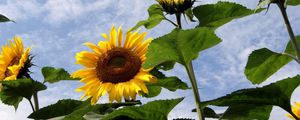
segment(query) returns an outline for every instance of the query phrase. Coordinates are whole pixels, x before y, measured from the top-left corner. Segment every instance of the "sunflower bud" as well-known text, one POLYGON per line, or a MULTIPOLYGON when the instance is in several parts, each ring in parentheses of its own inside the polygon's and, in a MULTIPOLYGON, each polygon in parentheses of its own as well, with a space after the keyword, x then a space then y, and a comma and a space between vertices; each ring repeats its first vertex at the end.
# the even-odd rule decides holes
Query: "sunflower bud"
POLYGON ((182 13, 186 10, 192 7, 192 6, 195 1, 196 0, 157 0, 162 7, 163 7, 164 11, 170 14, 178 13, 182 13))

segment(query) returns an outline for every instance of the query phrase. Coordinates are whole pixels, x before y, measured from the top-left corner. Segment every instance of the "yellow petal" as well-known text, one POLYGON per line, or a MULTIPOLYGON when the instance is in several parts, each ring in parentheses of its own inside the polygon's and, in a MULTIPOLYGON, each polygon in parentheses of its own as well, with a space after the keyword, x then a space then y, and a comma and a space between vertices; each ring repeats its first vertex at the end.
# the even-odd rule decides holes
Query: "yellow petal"
POLYGON ((87 41, 84 45, 88 46, 89 48, 93 50, 93 51, 99 55, 103 53, 105 51, 102 50, 96 45, 92 43, 88 42, 87 41))
POLYGON ((118 29, 118 47, 121 47, 122 43, 122 38, 123 34, 121 25, 118 29))
POLYGON ((117 33, 115 28, 113 24, 110 34, 110 45, 113 47, 111 48, 116 47, 116 37, 117 33))

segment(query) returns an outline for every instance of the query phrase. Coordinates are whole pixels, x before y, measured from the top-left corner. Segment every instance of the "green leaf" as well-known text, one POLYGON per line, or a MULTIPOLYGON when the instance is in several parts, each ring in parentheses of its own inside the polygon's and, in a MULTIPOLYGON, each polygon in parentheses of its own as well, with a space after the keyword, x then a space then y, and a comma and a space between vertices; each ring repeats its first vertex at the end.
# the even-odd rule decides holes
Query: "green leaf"
POLYGON ((165 19, 165 17, 163 13, 163 11, 160 5, 158 4, 154 4, 152 5, 148 8, 148 12, 149 16, 147 20, 144 20, 137 23, 131 30, 131 31, 135 30, 141 26, 143 26, 148 29, 154 28, 156 26, 163 20, 165 19))
POLYGON ((14 106, 15 110, 17 110, 19 103, 22 101, 23 97, 11 95, 11 93, 7 92, 2 92, 1 90, 0 94, 0 98, 2 102, 3 103, 7 105, 11 105, 14 106))
POLYGON ((83 117, 84 115, 93 110, 93 107, 89 101, 91 100, 87 100, 87 101, 81 103, 81 105, 80 105, 75 109, 77 110, 75 110, 71 113, 67 115, 62 119, 64 120, 85 120, 83 117))
POLYGON ((261 48, 263 49, 256 50, 250 54, 249 59, 248 57, 248 62, 245 69, 245 75, 246 75, 248 80, 252 82, 254 84, 259 84, 263 82, 272 75, 276 72, 281 68, 292 60, 293 59, 285 55, 279 53, 273 52, 266 48, 261 48))
POLYGON ((184 30, 176 29, 174 30, 170 33, 166 35, 156 39, 152 41, 149 47, 149 49, 147 53, 147 58, 144 64, 143 63, 143 68, 149 68, 161 65, 161 64, 171 62, 177 62, 183 65, 185 65, 198 57, 199 52, 209 48, 221 42, 220 38, 219 38, 215 35, 214 31, 208 28, 207 28, 199 27, 201 28, 197 28, 188 30, 184 30))
POLYGON ((202 106, 204 107, 208 105, 224 106, 228 106, 245 104, 262 105, 260 106, 267 105, 273 105, 278 106, 289 112, 291 112, 290 98, 294 90, 299 86, 300 82, 300 77, 299 75, 292 78, 288 78, 277 82, 260 88, 256 88, 244 89, 236 91, 228 95, 213 100, 202 102, 202 106))
POLYGON ((148 90, 148 94, 141 92, 141 95, 144 97, 148 98, 152 98, 157 96, 161 93, 162 87, 160 86, 156 86, 148 85, 146 86, 148 90))
POLYGON ((228 108, 223 115, 221 119, 238 120, 268 120, 272 109, 272 105, 260 106, 249 104, 239 104, 237 105, 233 105, 228 108))
POLYGON ((155 97, 159 95, 163 87, 171 91, 176 91, 178 89, 185 90, 189 88, 186 83, 181 81, 181 80, 176 77, 167 77, 161 72, 156 68, 154 68, 154 69, 149 72, 157 78, 157 82, 155 83, 153 83, 147 84, 148 92, 149 90, 148 94, 142 93, 141 91, 142 96, 149 98, 155 97))
POLYGON ((151 86, 160 86, 167 89, 171 91, 176 91, 178 89, 184 90, 189 89, 188 85, 184 82, 183 82, 179 79, 178 78, 173 76, 174 77, 168 77, 160 79, 157 80, 157 83, 151 84, 148 85, 151 86))
POLYGON ((48 119, 61 116, 67 115, 73 112, 76 108, 82 104, 82 102, 77 100, 65 99, 67 100, 60 100, 56 103, 40 109, 38 111, 34 112, 28 116, 28 118, 37 119, 48 119))
POLYGON ((300 0, 287 0, 287 5, 296 6, 300 4, 300 0))
MULTIPOLYGON (((208 27, 217 28, 231 21, 231 20, 247 16, 255 13, 255 10, 252 10, 245 7, 241 5, 234 3, 228 2, 224 2, 220 1, 219 3, 213 4, 202 5, 198 6, 193 9, 193 12, 197 19, 199 20, 200 24, 199 26, 203 26, 208 27)), ((259 12, 263 9, 256 11, 259 12)))
MULTIPOLYGON (((268 9, 271 3, 276 3, 274 4, 279 3, 279 0, 260 0, 256 8, 257 9, 263 8, 264 6, 268 6, 268 9)), ((287 5, 296 6, 300 4, 300 0, 287 0, 285 4, 284 2, 284 7, 287 7, 287 5)))
POLYGON ((8 105, 13 105, 16 110, 20 101, 21 103, 22 97, 23 97, 29 100, 30 100, 33 94, 39 91, 47 89, 46 88, 46 86, 39 82, 28 79, 16 79, 18 80, 5 81, 1 81, 1 83, 3 87, 0 93, 0 97, 3 103, 7 104, 8 105))
POLYGON ((53 83, 58 82, 62 80, 80 80, 77 78, 71 78, 69 73, 65 70, 61 68, 47 67, 43 67, 42 69, 42 73, 44 77, 44 82, 46 82, 53 83))
MULTIPOLYGON (((256 50, 250 54, 245 70, 245 74, 248 80, 250 81, 254 84, 259 84, 263 82, 268 78, 275 73, 280 69, 291 61, 292 61, 292 58, 289 56, 284 54, 273 52, 265 48, 261 48, 263 49, 256 50)), ((295 55, 294 49, 293 49, 291 41, 290 41, 287 46, 285 52, 286 53, 293 55, 295 55)), ((297 36, 297 39, 300 43, 300 36, 297 36)))
POLYGON ((5 16, 1 14, 0 15, 0 22, 8 22, 10 21, 15 22, 11 20, 5 16))
MULTIPOLYGON (((218 114, 212 109, 208 107, 205 107, 202 109, 205 116, 205 118, 219 118, 224 114, 218 114)), ((196 109, 193 109, 192 112, 197 112, 196 109)))
POLYGON ((105 114, 107 113, 109 109, 113 109, 117 108, 121 106, 130 106, 138 104, 140 104, 140 102, 117 103, 101 104, 97 104, 93 106, 90 105, 90 99, 89 99, 85 101, 81 101, 69 99, 65 99, 67 100, 60 100, 56 103, 40 109, 40 110, 34 112, 28 116, 28 118, 37 119, 48 119, 62 116, 66 116, 63 118, 67 120, 70 119, 83 119, 83 116, 89 112, 93 112, 99 114, 105 114))
POLYGON ((177 104, 183 100, 183 98, 177 98, 179 99, 165 100, 159 100, 153 101, 141 106, 133 106, 125 107, 121 109, 114 111, 103 118, 102 120, 111 120, 120 119, 121 117, 125 117, 130 119, 149 120, 164 120, 168 119, 168 114, 177 104))

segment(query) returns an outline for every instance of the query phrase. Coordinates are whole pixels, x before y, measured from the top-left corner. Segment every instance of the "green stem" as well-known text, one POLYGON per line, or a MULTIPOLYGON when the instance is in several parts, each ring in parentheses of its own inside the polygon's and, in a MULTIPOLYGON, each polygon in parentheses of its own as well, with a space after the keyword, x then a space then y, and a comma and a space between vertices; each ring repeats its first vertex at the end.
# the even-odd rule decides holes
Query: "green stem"
POLYGON ((180 29, 182 29, 181 20, 181 13, 175 13, 177 22, 177 27, 180 29))
POLYGON ((37 91, 36 94, 35 92, 33 96, 34 98, 35 110, 38 111, 39 109, 38 95, 37 91))
POLYGON ((299 45, 297 41, 291 26, 286 12, 286 8, 285 8, 283 3, 277 3, 278 7, 279 7, 281 12, 284 19, 284 21, 286 25, 287 30, 289 34, 292 44, 293 47, 296 53, 296 57, 299 62, 300 58, 299 60, 300 54, 300 50, 299 45))
MULTIPOLYGON (((190 63, 185 64, 185 67, 189 77, 190 81, 192 85, 192 88, 195 100, 196 105, 196 109, 198 116, 199 120, 204 120, 204 116, 203 112, 201 108, 201 104, 200 95, 198 89, 196 78, 194 72, 192 62, 188 62, 190 63)), ((181 13, 177 13, 175 14, 176 16, 177 24, 179 29, 182 29, 181 20, 181 13)))
POLYGON ((192 89, 193 91, 196 104, 196 110, 198 114, 199 120, 204 120, 204 115, 202 110, 201 107, 200 95, 198 89, 197 83, 194 72, 192 62, 191 62, 186 65, 185 66, 186 69, 192 85, 192 89))
MULTIPOLYGON (((39 107, 38 96, 38 92, 35 92, 33 95, 34 103, 36 112, 38 109, 39 111, 39 107)), ((33 81, 34 81, 30 75, 29 74, 25 74, 25 78, 26 77, 32 80, 33 81)))

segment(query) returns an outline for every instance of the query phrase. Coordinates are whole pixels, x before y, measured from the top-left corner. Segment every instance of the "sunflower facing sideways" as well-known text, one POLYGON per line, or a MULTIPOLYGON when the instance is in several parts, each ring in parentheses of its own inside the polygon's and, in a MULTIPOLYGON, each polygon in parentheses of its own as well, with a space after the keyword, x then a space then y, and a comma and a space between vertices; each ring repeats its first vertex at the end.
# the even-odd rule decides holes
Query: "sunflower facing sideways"
POLYGON ((84 43, 94 52, 83 51, 76 54, 76 62, 86 67, 77 71, 72 74, 72 77, 81 78, 81 82, 85 83, 85 85, 75 90, 79 92, 84 92, 84 95, 80 98, 82 99, 86 97, 91 98, 91 104, 96 104, 99 98, 107 93, 109 94, 109 101, 112 102, 115 100, 118 102, 121 102, 123 97, 127 100, 135 100, 136 96, 139 92, 148 93, 148 90, 145 83, 153 83, 157 79, 148 72, 152 69, 143 69, 141 66, 146 58, 145 54, 152 39, 150 38, 144 40, 146 33, 139 34, 138 32, 127 32, 123 42, 123 34, 120 26, 117 31, 113 25, 109 35, 105 34, 102 34, 106 41, 101 41, 96 45, 90 42, 84 43))
POLYGON ((29 59, 30 48, 28 48, 24 50, 24 46, 20 37, 14 37, 14 41, 10 40, 9 44, 2 46, 1 52, 0 55, 0 80, 15 80, 21 76, 23 76, 22 74, 27 72, 30 65, 30 57, 29 59))

